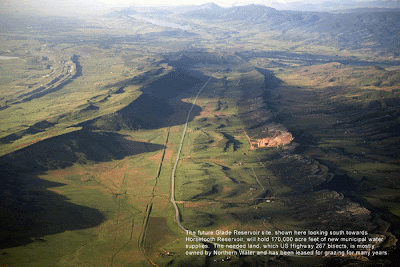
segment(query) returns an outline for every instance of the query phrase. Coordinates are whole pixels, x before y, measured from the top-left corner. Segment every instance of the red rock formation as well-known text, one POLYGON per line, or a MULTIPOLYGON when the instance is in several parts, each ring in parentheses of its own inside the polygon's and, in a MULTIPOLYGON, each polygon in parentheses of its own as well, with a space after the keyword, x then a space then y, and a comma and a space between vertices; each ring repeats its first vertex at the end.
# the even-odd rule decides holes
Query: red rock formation
POLYGON ((259 139, 255 142, 251 142, 246 133, 246 137, 249 139, 250 145, 250 149, 254 149, 264 147, 276 147, 280 145, 284 145, 288 144, 294 139, 290 132, 289 134, 289 132, 276 131, 273 137, 263 138, 264 139, 259 139))
POLYGON ((287 132, 276 132, 274 136, 269 138, 259 139, 258 140, 258 147, 275 147, 281 145, 289 144, 294 138, 292 137, 291 133, 287 132))

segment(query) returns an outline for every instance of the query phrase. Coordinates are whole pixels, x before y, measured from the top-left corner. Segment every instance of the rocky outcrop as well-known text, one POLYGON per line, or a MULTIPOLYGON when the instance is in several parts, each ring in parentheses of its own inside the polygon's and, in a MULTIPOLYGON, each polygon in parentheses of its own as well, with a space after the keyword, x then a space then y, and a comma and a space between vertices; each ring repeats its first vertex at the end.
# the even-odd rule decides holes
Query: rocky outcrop
POLYGON ((284 131, 278 131, 274 133, 272 137, 263 138, 261 139, 257 139, 257 141, 250 141, 250 140, 249 136, 248 139, 250 143, 250 148, 251 150, 264 147, 277 147, 277 146, 290 144, 293 139, 294 139, 291 133, 284 131))
POLYGON ((262 147, 275 147, 280 145, 284 145, 288 144, 293 140, 293 136, 288 132, 276 132, 273 137, 266 138, 257 140, 257 144, 259 148, 262 147))

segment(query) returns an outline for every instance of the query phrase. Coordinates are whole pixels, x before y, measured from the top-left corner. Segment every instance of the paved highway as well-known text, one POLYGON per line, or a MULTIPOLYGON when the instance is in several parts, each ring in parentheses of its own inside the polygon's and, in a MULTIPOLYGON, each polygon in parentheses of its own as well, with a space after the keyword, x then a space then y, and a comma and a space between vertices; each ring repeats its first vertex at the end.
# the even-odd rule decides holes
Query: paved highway
POLYGON ((179 208, 178 207, 174 197, 175 193, 175 175, 177 166, 180 158, 180 154, 182 149, 187 127, 190 117, 190 115, 195 104, 198 98, 198 97, 202 91, 206 86, 211 79, 212 78, 211 76, 208 80, 199 91, 196 96, 188 113, 188 114, 184 128, 178 152, 172 173, 172 177, 171 184, 172 182, 171 189, 171 201, 175 209, 175 211, 176 221, 179 227, 186 233, 187 229, 186 229, 181 225, 180 218, 179 208))

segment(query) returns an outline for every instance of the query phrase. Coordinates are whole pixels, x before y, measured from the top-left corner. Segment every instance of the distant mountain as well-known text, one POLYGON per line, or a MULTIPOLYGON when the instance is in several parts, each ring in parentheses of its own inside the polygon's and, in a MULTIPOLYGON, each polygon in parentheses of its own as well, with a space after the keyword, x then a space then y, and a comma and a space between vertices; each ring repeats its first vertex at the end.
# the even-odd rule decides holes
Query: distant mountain
POLYGON ((129 7, 122 10, 116 11, 114 11, 105 15, 105 17, 112 17, 129 16, 134 15, 138 13, 134 8, 135 7, 129 7))
POLYGON ((399 9, 365 9, 367 8, 347 10, 346 13, 318 12, 308 12, 285 10, 279 10, 261 5, 248 5, 214 10, 199 10, 193 11, 183 14, 186 18, 195 18, 214 21, 216 20, 225 21, 246 21, 249 23, 247 27, 257 27, 262 31, 275 30, 283 32, 281 38, 286 40, 291 39, 295 41, 306 41, 316 43, 338 45, 343 48, 347 47, 360 48, 361 44, 366 47, 381 50, 391 51, 397 55, 400 51, 400 37, 397 30, 400 29, 400 14, 399 9))
MULTIPOLYGON (((398 0, 382 0, 376 1, 377 0, 373 1, 345 1, 341 2, 341 4, 344 8, 344 9, 365 8, 400 8, 400 1, 398 0)), ((334 9, 340 9, 338 8, 334 8, 334 4, 332 2, 329 8, 334 9)))
POLYGON ((288 22, 292 22, 292 25, 297 22, 297 26, 301 25, 308 22, 314 22, 320 20, 321 18, 318 13, 293 11, 282 11, 262 5, 258 5, 252 4, 253 5, 241 6, 237 6, 229 8, 224 8, 216 10, 198 10, 189 12, 183 15, 186 17, 194 17, 202 19, 225 20, 229 21, 234 20, 244 20, 253 22, 258 24, 261 23, 268 22, 268 24, 276 25, 280 25, 288 22))
POLYGON ((277 2, 273 2, 266 5, 281 10, 309 11, 329 11, 344 10, 358 8, 400 8, 400 1, 396 0, 384 0, 376 1, 378 0, 371 1, 341 0, 339 1, 328 1, 320 3, 313 3, 313 4, 301 1, 286 3, 288 4, 284 4, 277 2))
POLYGON ((194 8, 198 9, 209 10, 216 10, 223 9, 223 8, 216 4, 212 2, 208 2, 210 3, 201 4, 203 5, 198 5, 197 8, 195 7, 197 6, 193 6, 194 8))
POLYGON ((194 11, 209 11, 213 12, 223 10, 224 8, 212 2, 211 2, 200 5, 196 5, 182 6, 178 6, 174 8, 174 11, 178 13, 184 13, 194 11))
MULTIPOLYGON (((126 15, 133 15, 137 13, 137 11, 133 8, 135 7, 129 7, 124 9, 120 11, 119 10, 119 14, 126 15)), ((112 13, 117 13, 117 11, 116 11, 112 13)))
POLYGON ((248 20, 252 21, 259 20, 266 16, 268 14, 276 14, 280 12, 275 9, 263 5, 259 5, 251 4, 253 5, 239 6, 228 8, 221 8, 217 9, 217 8, 205 10, 206 9, 200 9, 189 12, 185 14, 188 17, 194 17, 212 19, 237 20, 248 20))
POLYGON ((175 13, 186 13, 194 11, 205 12, 217 12, 225 9, 214 3, 210 2, 205 4, 200 5, 196 5, 166 6, 158 6, 160 7, 154 6, 149 7, 141 6, 133 6, 117 11, 112 12, 106 15, 107 17, 111 17, 123 15, 136 15, 142 13, 144 13, 161 16, 168 15, 175 13))
POLYGON ((370 8, 364 7, 366 8, 361 7, 361 8, 344 9, 334 10, 329 12, 334 13, 370 13, 375 12, 373 13, 380 12, 400 12, 400 8, 370 8))
MULTIPOLYGON (((345 9, 328 12, 281 10, 256 4, 226 8, 221 7, 213 3, 199 5, 172 7, 132 7, 110 13, 113 16, 141 15, 139 14, 162 16, 179 15, 187 19, 197 18, 209 22, 222 21, 229 22, 239 21, 245 23, 241 26, 243 30, 256 27, 261 31, 277 31, 283 33, 277 38, 283 40, 304 41, 318 45, 335 46, 340 48, 367 49, 374 51, 385 51, 396 55, 400 54, 400 37, 397 32, 400 27, 400 9, 386 7, 399 5, 397 1, 388 0, 383 2, 377 1, 367 2, 371 5, 379 4, 382 8, 361 7, 353 9, 345 9)), ((367 4, 350 0, 339 2, 345 6, 350 6, 356 3, 367 4)), ((328 6, 333 3, 326 2, 320 5, 328 6)))

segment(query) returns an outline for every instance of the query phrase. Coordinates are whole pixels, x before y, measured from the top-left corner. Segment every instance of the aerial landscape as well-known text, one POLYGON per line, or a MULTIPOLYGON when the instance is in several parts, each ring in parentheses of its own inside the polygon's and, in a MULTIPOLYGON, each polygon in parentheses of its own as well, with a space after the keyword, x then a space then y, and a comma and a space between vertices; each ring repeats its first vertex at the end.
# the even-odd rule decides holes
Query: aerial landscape
POLYGON ((7 1, 0 5, 0 266, 280 266, 398 266, 400 226, 400 3, 396 1, 279 1, 229 2, 157 3, 150 1, 145 5, 122 0, 120 4, 111 5, 111 1, 7 1))

